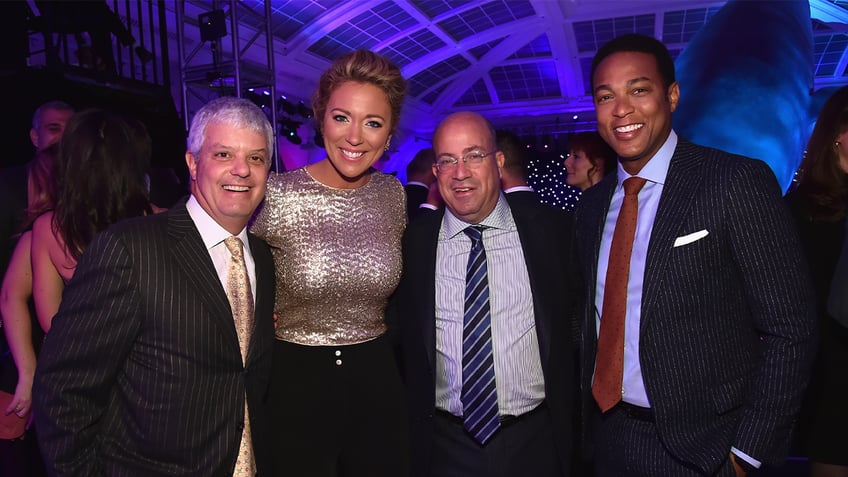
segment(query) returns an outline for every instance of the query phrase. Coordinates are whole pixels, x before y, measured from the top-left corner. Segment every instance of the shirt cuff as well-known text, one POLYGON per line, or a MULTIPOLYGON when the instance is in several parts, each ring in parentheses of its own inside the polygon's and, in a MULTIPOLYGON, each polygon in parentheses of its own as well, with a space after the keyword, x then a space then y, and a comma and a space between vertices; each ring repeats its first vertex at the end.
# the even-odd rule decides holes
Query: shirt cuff
POLYGON ((732 446, 731 451, 738 459, 737 460, 741 459, 751 466, 756 469, 760 468, 762 464, 761 462, 746 454, 740 450, 732 446))
POLYGON ((437 210, 439 208, 435 206, 426 202, 419 205, 419 208, 421 208, 433 210, 437 210))

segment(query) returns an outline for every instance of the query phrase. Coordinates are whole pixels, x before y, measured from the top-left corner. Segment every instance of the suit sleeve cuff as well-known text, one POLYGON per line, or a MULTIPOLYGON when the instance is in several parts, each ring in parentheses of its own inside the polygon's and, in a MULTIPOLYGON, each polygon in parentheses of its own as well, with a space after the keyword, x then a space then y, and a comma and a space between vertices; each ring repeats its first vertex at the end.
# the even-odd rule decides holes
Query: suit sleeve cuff
POLYGON ((760 468, 762 464, 761 462, 746 454, 740 450, 732 446, 731 451, 737 458, 737 462, 747 473, 760 468))

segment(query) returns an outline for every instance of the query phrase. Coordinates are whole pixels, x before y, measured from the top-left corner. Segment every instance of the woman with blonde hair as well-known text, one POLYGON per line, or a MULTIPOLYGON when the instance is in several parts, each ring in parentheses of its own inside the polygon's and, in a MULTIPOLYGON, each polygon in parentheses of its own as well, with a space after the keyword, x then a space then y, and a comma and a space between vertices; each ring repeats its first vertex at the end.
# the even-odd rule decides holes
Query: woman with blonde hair
POLYGON ((272 247, 277 275, 276 311, 278 318, 273 373, 269 403, 273 417, 273 440, 278 449, 274 475, 398 477, 407 474, 405 416, 399 374, 386 333, 385 308, 401 274, 401 238, 406 222, 405 197, 402 185, 392 176, 378 172, 372 167, 389 147, 392 134, 397 127, 407 84, 397 67, 383 57, 366 50, 357 50, 337 59, 321 77, 312 102, 317 127, 323 136, 327 157, 317 163, 269 177, 265 204, 251 229, 272 247))

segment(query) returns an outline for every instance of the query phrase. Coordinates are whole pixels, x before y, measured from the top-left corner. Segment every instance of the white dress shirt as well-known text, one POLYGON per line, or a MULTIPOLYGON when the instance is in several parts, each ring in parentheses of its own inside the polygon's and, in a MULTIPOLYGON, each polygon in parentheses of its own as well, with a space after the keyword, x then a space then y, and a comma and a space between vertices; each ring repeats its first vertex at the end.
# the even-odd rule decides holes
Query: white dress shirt
MULTIPOLYGON (((186 203, 186 208, 202 239, 212 260, 225 293, 227 289, 227 276, 232 256, 223 241, 232 235, 220 225, 201 207, 193 194, 186 203)), ((246 226, 237 236, 243 241, 244 258, 248 273, 255 307, 256 291, 256 282, 255 265, 250 248, 246 226)))
MULTIPOLYGON (((487 259, 487 275, 489 281, 493 355, 499 411, 500 415, 521 415, 532 410, 545 399, 544 381, 536 329, 532 293, 523 252, 511 211, 502 193, 493 212, 479 224, 490 227, 481 235, 487 259)), ((446 210, 438 238, 435 281, 436 293, 436 407, 458 416, 464 415, 461 400, 462 376, 462 339, 466 269, 472 241, 463 231, 468 225, 446 210)))

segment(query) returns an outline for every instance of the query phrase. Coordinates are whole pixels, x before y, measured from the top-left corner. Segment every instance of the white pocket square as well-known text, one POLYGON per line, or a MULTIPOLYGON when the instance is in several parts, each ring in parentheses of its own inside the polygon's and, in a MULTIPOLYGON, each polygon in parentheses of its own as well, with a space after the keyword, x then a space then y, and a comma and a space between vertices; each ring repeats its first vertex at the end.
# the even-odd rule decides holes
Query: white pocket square
POLYGON ((705 229, 693 233, 676 238, 674 242, 673 247, 677 247, 689 244, 705 237, 710 233, 705 229))

